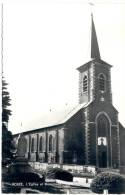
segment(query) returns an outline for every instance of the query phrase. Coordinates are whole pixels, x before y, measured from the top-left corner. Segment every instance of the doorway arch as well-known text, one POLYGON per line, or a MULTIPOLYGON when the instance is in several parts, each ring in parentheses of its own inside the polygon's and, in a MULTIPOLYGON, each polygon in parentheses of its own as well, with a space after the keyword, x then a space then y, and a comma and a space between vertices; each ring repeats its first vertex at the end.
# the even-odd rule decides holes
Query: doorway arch
POLYGON ((111 121, 109 117, 105 112, 101 112, 100 114, 99 112, 96 118, 96 140, 97 138, 96 145, 97 143, 96 148, 96 163, 98 167, 106 168, 110 166, 111 166, 111 155, 112 157, 111 152, 111 121))

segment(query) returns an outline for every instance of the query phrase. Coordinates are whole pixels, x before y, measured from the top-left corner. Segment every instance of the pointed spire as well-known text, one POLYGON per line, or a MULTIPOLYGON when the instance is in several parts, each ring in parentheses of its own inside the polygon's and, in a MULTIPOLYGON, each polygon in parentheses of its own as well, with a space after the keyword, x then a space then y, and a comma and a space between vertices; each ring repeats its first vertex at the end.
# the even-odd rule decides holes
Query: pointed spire
POLYGON ((92 23, 91 30, 91 58, 94 59, 100 59, 100 53, 98 43, 96 32, 94 23, 93 18, 93 14, 91 14, 91 19, 92 23))

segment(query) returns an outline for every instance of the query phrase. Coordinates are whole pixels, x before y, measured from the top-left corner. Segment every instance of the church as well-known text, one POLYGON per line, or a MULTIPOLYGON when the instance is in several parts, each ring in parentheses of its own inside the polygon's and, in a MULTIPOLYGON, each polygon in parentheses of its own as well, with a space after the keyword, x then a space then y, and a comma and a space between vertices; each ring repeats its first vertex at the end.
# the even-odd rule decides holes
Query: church
POLYGON ((89 165, 94 165, 94 166, 107 168, 112 167, 117 168, 121 166, 125 165, 124 149, 125 129, 119 122, 118 116, 118 112, 112 103, 111 76, 111 70, 112 66, 106 62, 101 59, 99 47, 93 18, 93 14, 91 17, 91 60, 85 64, 77 68, 77 70, 79 73, 79 103, 77 107, 76 107, 66 114, 57 115, 56 120, 51 124, 48 120, 48 125, 37 129, 33 129, 19 134, 14 134, 14 139, 18 139, 18 145, 17 154, 26 158, 31 162, 52 163, 66 164, 89 165))

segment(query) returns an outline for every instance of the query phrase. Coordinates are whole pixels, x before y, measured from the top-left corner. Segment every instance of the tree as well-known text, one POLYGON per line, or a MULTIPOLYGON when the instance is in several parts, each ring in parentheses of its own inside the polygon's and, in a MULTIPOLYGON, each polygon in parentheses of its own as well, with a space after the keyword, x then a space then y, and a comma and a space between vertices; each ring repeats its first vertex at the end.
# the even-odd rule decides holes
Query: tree
POLYGON ((10 100, 11 101, 9 93, 7 90, 7 87, 8 83, 4 80, 6 79, 2 78, 2 125, 3 123, 6 124, 4 123, 8 124, 9 118, 9 116, 11 115, 11 111, 12 110, 8 109, 8 106, 12 105, 10 104, 10 100))
POLYGON ((9 117, 11 114, 11 110, 7 107, 11 106, 10 101, 11 101, 9 93, 7 90, 7 86, 8 84, 5 80, 3 76, 2 78, 2 162, 6 162, 8 158, 9 159, 12 160, 13 158, 13 153, 14 149, 12 133, 9 130, 8 132, 8 127, 9 117))

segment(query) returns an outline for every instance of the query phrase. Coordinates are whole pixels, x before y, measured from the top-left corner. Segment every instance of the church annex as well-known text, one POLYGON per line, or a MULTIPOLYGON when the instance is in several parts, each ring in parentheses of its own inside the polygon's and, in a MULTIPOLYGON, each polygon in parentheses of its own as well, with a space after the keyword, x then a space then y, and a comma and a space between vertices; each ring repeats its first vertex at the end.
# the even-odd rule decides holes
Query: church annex
MULTIPOLYGON (((125 163, 125 159, 122 159, 124 151, 120 149, 124 144, 124 140, 121 140, 124 134, 125 139, 125 130, 119 122, 118 117, 118 111, 114 107, 112 103, 111 76, 111 70, 112 66, 106 62, 104 62, 101 58, 94 23, 92 15, 91 42, 91 61, 77 68, 79 72, 79 105, 64 117, 54 123, 56 124, 24 132, 23 132, 18 140, 18 155, 23 156, 32 162, 68 164, 90 165, 94 165, 98 167, 112 167, 116 168, 125 163)), ((14 135, 15 139, 18 139, 19 134, 14 135)))

